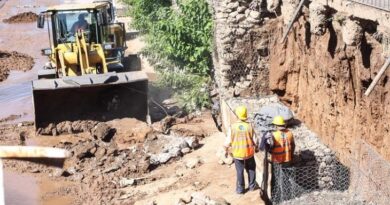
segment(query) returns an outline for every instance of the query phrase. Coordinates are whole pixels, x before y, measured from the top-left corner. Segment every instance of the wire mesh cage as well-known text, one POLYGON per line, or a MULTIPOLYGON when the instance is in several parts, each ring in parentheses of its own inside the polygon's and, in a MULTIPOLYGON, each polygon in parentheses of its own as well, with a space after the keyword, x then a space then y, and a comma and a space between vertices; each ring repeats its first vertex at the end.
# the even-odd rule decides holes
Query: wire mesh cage
POLYGON ((318 165, 297 167, 293 166, 286 166, 275 164, 272 165, 271 193, 272 201, 275 203, 281 203, 281 202, 299 198, 305 194, 311 193, 315 191, 319 192, 324 191, 336 191, 340 192, 348 189, 350 184, 350 172, 348 168, 340 163, 336 163, 322 168, 318 165), (327 169, 321 171, 320 169, 327 169))
POLYGON ((325 204, 350 204, 357 205, 361 204, 384 205, 388 204, 390 197, 390 163, 381 157, 370 145, 360 139, 356 144, 359 151, 358 158, 348 158, 348 167, 337 161, 324 167, 317 164, 310 166, 298 166, 272 165, 271 193, 272 201, 276 204, 325 204))
POLYGON ((390 11, 390 2, 387 0, 348 0, 354 2, 361 4, 362 4, 376 8, 387 11, 390 11))
POLYGON ((383 35, 382 39, 382 43, 383 55, 386 57, 390 57, 390 36, 388 35, 383 35))

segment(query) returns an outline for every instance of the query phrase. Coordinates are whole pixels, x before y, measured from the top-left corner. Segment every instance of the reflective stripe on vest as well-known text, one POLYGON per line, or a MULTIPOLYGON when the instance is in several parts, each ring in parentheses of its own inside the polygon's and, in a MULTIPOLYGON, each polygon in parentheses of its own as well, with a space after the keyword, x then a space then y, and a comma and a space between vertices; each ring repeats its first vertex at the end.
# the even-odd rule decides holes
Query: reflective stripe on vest
POLYGON ((283 131, 277 131, 273 132, 274 141, 274 145, 271 152, 272 154, 272 161, 275 162, 279 163, 290 162, 292 159, 292 154, 293 156, 292 149, 293 137, 291 132, 287 130, 283 131))
POLYGON ((247 159, 253 156, 255 149, 254 151, 253 138, 252 140, 253 134, 253 130, 249 123, 243 122, 237 122, 232 125, 231 129, 231 133, 232 143, 231 142, 232 150, 232 154, 234 158, 241 159, 247 159))

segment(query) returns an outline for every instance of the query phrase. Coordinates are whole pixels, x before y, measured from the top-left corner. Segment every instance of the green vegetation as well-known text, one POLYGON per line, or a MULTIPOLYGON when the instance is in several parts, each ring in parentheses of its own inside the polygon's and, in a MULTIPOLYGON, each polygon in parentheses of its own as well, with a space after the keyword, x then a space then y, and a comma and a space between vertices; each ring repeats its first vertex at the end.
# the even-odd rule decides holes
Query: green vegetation
POLYGON ((130 14, 134 20, 132 26, 141 31, 144 35, 147 45, 144 52, 154 66, 159 75, 159 84, 162 86, 168 86, 173 88, 181 105, 188 110, 193 110, 208 106, 210 101, 208 91, 212 61, 211 55, 212 43, 212 18, 205 0, 186 0, 178 1, 178 8, 173 8, 171 4, 171 0, 123 0, 130 5, 130 14))

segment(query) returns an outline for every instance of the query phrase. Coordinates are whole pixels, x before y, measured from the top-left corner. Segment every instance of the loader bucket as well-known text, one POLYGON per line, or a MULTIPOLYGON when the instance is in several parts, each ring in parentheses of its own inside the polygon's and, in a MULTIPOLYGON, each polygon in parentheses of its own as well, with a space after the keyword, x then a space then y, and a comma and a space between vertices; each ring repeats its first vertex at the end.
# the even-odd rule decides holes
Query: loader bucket
POLYGON ((33 100, 35 115, 35 125, 36 129, 45 127, 52 123, 57 123, 65 121, 90 120, 101 121, 107 121, 120 118, 136 118, 140 120, 145 121, 148 114, 147 92, 148 86, 148 82, 146 74, 140 71, 135 72, 112 73, 88 75, 72 77, 65 77, 57 79, 43 79, 32 81, 33 93, 33 100))

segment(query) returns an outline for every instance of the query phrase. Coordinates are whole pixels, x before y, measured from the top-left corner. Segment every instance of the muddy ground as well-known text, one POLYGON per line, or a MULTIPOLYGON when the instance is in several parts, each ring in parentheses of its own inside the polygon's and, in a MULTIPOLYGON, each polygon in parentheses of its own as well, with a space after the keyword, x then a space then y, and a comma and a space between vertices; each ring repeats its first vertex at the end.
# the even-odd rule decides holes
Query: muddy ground
POLYGON ((72 157, 66 160, 63 167, 54 167, 53 165, 61 165, 61 162, 48 162, 6 161, 5 165, 10 172, 25 176, 32 176, 36 181, 38 188, 30 191, 37 192, 39 196, 35 204, 50 204, 54 202, 62 204, 148 204, 154 201, 158 204, 175 204, 181 198, 191 198, 190 195, 196 192, 201 192, 216 200, 220 200, 235 204, 240 200, 256 203, 261 203, 257 192, 251 192, 243 196, 234 195, 235 179, 235 172, 234 167, 218 164, 217 149, 222 145, 224 138, 215 128, 209 112, 198 115, 192 115, 182 118, 174 118, 157 122, 150 126, 134 119, 124 119, 111 121, 106 123, 88 122, 73 123, 76 129, 70 128, 72 132, 84 126, 85 131, 71 134, 65 132, 57 136, 45 135, 36 135, 32 123, 25 122, 18 125, 2 125, 0 129, 1 143, 9 145, 33 145, 52 146, 67 149, 72 153, 72 157), (168 155, 169 159, 163 158, 168 155))

